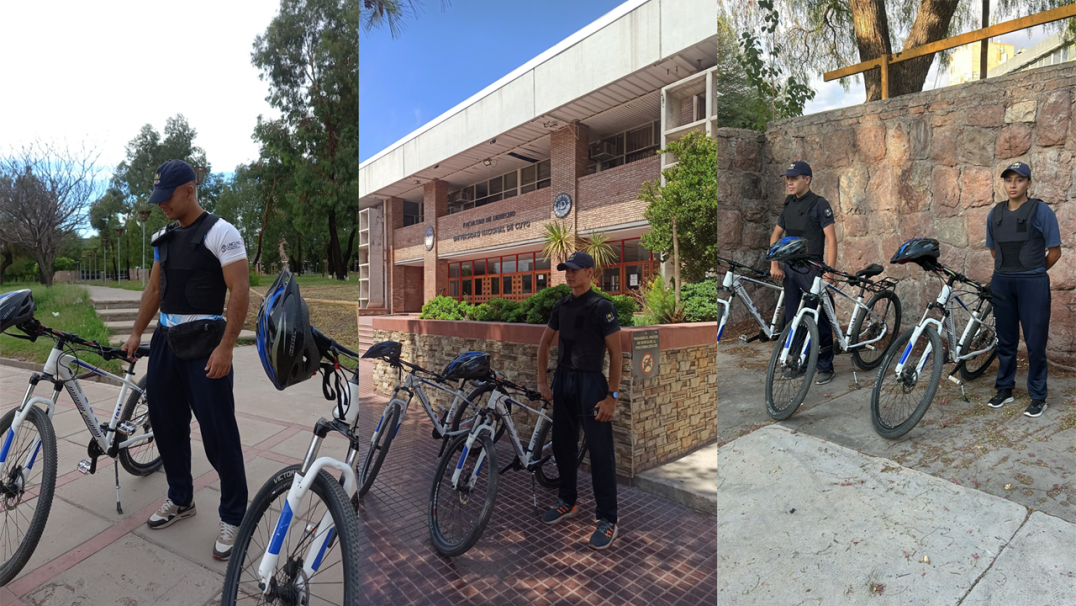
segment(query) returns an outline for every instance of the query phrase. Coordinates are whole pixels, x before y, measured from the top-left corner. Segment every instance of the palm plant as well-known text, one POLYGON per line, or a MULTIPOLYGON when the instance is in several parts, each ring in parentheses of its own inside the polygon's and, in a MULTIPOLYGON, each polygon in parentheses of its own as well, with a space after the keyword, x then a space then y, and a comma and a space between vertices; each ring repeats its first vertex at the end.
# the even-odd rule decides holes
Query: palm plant
POLYGON ((608 242, 612 239, 606 233, 602 232, 591 231, 588 237, 581 239, 581 245, 582 251, 590 255, 594 260, 595 265, 594 272, 596 281, 601 274, 603 267, 616 263, 617 259, 616 253, 608 242))
POLYGON ((561 222, 551 222, 544 225, 545 231, 543 238, 546 243, 542 251, 546 261, 551 258, 555 261, 554 266, 564 261, 569 256, 581 248, 581 242, 569 224, 561 222))

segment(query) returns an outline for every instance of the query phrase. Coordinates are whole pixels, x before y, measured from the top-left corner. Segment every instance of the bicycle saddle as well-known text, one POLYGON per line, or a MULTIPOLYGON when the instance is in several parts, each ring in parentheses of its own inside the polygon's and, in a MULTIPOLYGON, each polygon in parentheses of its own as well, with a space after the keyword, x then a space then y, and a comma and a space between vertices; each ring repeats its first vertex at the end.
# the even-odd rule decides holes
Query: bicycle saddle
POLYGON ((870 278, 876 276, 880 274, 884 271, 883 267, 877 264, 872 264, 867 267, 859 271, 855 274, 857 278, 870 278))

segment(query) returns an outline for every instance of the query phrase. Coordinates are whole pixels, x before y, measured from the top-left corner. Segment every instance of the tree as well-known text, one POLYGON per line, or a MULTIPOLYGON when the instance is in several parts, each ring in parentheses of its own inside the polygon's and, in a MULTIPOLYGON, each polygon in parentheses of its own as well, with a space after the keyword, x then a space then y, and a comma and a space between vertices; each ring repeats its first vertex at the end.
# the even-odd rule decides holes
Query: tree
POLYGON ((665 187, 653 182, 645 183, 639 197, 649 204, 643 214, 650 224, 650 231, 641 238, 642 245, 653 253, 670 254, 674 248, 672 225, 672 217, 676 216, 682 279, 687 282, 700 281, 717 268, 717 208, 716 141, 702 133, 692 132, 677 141, 670 143, 660 153, 672 153, 677 159, 677 164, 663 171, 666 181, 665 187))
POLYGON ((719 127, 764 129, 768 121, 766 104, 750 81, 743 63, 743 56, 737 43, 734 31, 726 18, 719 16, 717 43, 718 47, 716 68, 717 90, 722 91, 717 106, 717 122, 719 127))
POLYGON ((31 252, 39 267, 41 282, 48 287, 52 286, 54 260, 64 240, 83 224, 87 210, 98 189, 96 163, 99 157, 97 151, 84 149, 73 150, 36 142, 0 160, 0 241, 21 246, 31 252))
MULTIPOLYGON (((387 26, 393 39, 399 38, 402 34, 404 27, 404 19, 409 16, 416 17, 421 10, 422 4, 420 0, 362 0, 359 10, 359 18, 362 30, 366 33, 387 26)), ((449 4, 448 0, 441 0, 442 11, 446 10, 449 4)))

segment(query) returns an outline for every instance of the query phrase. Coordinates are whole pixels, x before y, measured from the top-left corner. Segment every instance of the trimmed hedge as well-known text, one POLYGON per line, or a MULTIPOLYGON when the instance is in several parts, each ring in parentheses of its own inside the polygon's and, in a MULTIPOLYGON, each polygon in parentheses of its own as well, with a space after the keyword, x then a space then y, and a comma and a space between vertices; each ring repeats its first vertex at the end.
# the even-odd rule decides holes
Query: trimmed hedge
MULTIPOLYGON (((571 293, 571 289, 566 285, 559 286, 544 289, 524 300, 522 304, 498 298, 494 298, 478 305, 458 301, 451 297, 441 296, 435 298, 423 305, 420 319, 463 320, 539 324, 546 324, 557 301, 571 293)), ((633 315, 636 309, 634 301, 627 295, 609 295, 594 287, 594 291, 612 302, 617 313, 620 326, 629 327, 634 325, 633 315)))

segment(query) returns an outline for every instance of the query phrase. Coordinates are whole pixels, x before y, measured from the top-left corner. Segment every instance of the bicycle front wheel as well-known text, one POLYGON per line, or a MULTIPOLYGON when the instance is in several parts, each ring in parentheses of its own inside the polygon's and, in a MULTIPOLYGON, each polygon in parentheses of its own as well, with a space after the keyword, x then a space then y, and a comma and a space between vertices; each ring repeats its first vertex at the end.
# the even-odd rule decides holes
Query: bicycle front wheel
POLYGON ((227 569, 221 606, 244 604, 322 605, 359 603, 359 533, 357 517, 341 485, 325 471, 320 471, 294 511, 287 509, 292 519, 277 538, 277 525, 285 509, 287 496, 300 465, 294 465, 281 470, 262 487, 251 503, 237 534, 227 569), (262 558, 272 545, 279 549, 279 555, 266 592, 261 589, 258 571, 262 558), (325 533, 318 533, 317 528, 327 513, 333 524, 325 533), (312 554, 314 558, 309 569, 303 564, 312 554))
POLYGON ((872 391, 871 406, 872 423, 877 433, 888 439, 895 439, 907 433, 923 418, 930 406, 940 383, 944 362, 941 338, 934 327, 928 325, 913 344, 911 338, 915 329, 909 329, 896 340, 881 365, 872 391), (898 375, 896 368, 903 361, 904 365, 898 375), (920 372, 918 368, 925 355, 926 359, 920 372))
MULTIPOLYGON (((147 476, 162 467, 163 461, 153 438, 145 439, 119 451, 118 456, 120 463, 128 473, 137 476, 147 476)), ((131 393, 121 413, 120 422, 132 422, 138 429, 135 434, 128 436, 130 439, 152 432, 148 410, 148 402, 146 393, 147 377, 143 376, 138 385, 142 392, 135 391, 131 393)))
MULTIPOLYGON (((477 419, 481 419, 478 412, 485 407, 488 400, 497 386, 491 383, 486 383, 481 385, 466 396, 467 402, 461 402, 455 412, 450 427, 450 431, 455 432, 462 430, 469 430, 477 419)), ((498 442, 506 431, 506 424, 501 420, 497 418, 493 441, 498 442)), ((509 416, 512 412, 512 406, 509 402, 503 401, 509 416)))
POLYGON ((869 310, 878 316, 877 318, 869 313, 861 313, 857 319, 852 331, 852 344, 882 338, 864 347, 853 348, 851 355, 854 364, 864 370, 872 370, 878 367, 899 332, 901 320, 901 306, 899 297, 892 291, 887 290, 875 294, 866 305, 869 310))
POLYGON ((464 450, 469 433, 458 437, 453 441, 440 460, 431 492, 428 513, 428 519, 432 542, 439 553, 448 557, 455 557, 468 551, 481 537, 489 521, 496 498, 499 472, 494 444, 487 434, 476 438, 474 449, 479 450, 479 443, 484 456, 470 456, 464 450), (456 488, 452 484, 452 478, 457 467, 461 469, 456 488))
MULTIPOLYGON (((536 455, 532 455, 532 458, 540 459, 546 456, 550 457, 542 465, 535 469, 535 478, 540 485, 547 488, 559 488, 561 481, 555 457, 552 453, 552 423, 548 422, 543 425, 537 440, 539 451, 536 455)), ((578 470, 585 458, 587 448, 584 428, 580 425, 576 449, 577 453, 575 465, 578 470)))
POLYGON ((974 335, 965 343, 960 346, 958 355, 962 357, 968 353, 990 348, 986 351, 967 359, 961 367, 961 378, 965 381, 970 381, 979 378, 990 366, 997 355, 996 348, 997 338, 991 304, 987 303, 980 319, 980 324, 974 335))
POLYGON ((381 418, 371 441, 372 445, 366 456, 362 467, 358 474, 359 481, 358 496, 362 497, 369 491, 382 465, 393 440, 398 427, 401 410, 400 404, 394 402, 386 409, 381 418))
POLYGON ((17 576, 35 551, 49 517, 56 481, 57 454, 54 430, 46 413, 33 405, 16 433, 10 431, 17 410, 11 410, 0 419, 0 433, 7 448, 7 456, 0 479, 0 560, 0 586, 5 585, 17 576))
POLYGON ((791 326, 784 329, 774 348, 765 382, 767 412, 774 419, 779 421, 789 418, 803 402, 810 388, 815 373, 819 350, 819 332, 814 320, 808 316, 803 316, 797 327, 797 332, 806 333, 806 338, 792 339, 784 365, 780 361, 781 353, 790 341, 791 326))

